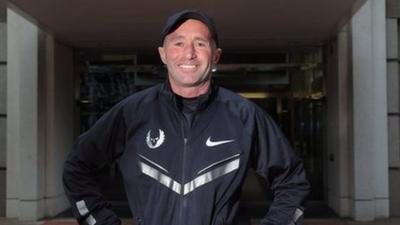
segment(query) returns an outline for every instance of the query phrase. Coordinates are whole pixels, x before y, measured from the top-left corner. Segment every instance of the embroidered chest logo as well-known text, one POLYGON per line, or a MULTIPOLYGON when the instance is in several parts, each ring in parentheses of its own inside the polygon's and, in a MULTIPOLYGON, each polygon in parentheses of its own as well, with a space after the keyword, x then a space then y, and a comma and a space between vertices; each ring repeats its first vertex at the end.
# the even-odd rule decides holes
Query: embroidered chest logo
POLYGON ((152 137, 151 132, 152 134, 151 130, 148 131, 146 137, 146 143, 149 148, 154 149, 159 147, 164 143, 165 139, 165 132, 160 129, 158 129, 158 136, 156 137, 152 137))

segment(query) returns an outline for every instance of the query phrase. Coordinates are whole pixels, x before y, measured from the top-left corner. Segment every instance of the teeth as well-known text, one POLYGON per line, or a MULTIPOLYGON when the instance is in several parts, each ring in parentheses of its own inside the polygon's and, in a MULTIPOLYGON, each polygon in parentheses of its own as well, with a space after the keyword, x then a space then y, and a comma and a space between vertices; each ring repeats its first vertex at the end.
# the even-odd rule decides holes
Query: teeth
POLYGON ((192 69, 196 67, 195 65, 180 65, 181 68, 188 69, 192 69))

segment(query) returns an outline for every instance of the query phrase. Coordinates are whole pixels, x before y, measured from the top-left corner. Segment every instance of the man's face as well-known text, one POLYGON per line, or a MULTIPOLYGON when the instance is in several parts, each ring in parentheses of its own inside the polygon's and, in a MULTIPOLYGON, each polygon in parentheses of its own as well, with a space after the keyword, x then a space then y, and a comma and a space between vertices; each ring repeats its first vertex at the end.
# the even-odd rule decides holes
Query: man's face
POLYGON ((216 48, 210 32, 207 26, 198 20, 189 19, 180 25, 176 30, 165 37, 163 47, 159 47, 159 52, 161 59, 167 66, 170 84, 179 87, 195 87, 200 86, 209 81, 210 79, 213 66, 217 64, 222 50, 216 48))

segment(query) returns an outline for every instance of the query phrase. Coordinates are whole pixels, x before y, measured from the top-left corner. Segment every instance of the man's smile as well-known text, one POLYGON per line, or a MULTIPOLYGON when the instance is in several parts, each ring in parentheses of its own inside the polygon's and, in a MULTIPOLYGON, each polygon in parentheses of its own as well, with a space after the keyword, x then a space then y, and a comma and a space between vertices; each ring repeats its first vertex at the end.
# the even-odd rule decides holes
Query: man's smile
POLYGON ((180 67, 185 68, 193 68, 197 67, 197 65, 189 64, 183 64, 179 65, 180 67))
POLYGON ((191 64, 181 64, 177 66, 180 66, 178 67, 184 70, 195 70, 198 66, 199 65, 191 64))

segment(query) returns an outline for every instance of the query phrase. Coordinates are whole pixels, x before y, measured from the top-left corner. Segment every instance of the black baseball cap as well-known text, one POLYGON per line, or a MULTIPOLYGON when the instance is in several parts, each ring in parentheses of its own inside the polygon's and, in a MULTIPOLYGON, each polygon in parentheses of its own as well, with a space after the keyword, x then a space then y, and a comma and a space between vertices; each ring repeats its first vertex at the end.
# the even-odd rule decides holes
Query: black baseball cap
POLYGON ((198 20, 205 24, 208 28, 217 47, 218 47, 219 44, 217 31, 213 19, 203 12, 199 10, 195 9, 186 9, 177 13, 176 13, 169 17, 161 33, 160 37, 160 45, 162 46, 165 38, 167 35, 173 32, 183 23, 187 20, 189 19, 193 19, 198 20))

